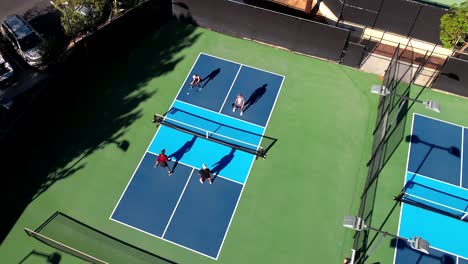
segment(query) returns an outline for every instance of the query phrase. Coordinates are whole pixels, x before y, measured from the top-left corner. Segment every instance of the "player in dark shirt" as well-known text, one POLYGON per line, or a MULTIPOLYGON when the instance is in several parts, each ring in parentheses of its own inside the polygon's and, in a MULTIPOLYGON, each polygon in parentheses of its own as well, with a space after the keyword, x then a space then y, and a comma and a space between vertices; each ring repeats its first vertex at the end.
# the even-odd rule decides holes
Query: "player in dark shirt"
POLYGON ((203 184, 206 179, 208 179, 209 183, 212 184, 211 173, 210 168, 209 170, 205 164, 203 164, 202 167, 203 167, 198 173, 199 177, 200 175, 200 179, 199 181, 203 184))

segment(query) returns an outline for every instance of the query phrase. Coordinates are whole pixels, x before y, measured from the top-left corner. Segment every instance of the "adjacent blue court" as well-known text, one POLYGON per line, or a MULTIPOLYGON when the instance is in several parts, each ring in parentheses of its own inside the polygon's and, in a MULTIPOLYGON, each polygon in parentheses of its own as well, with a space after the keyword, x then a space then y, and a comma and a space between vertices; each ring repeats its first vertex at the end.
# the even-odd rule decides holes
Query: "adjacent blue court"
POLYGON ((283 76, 205 54, 200 54, 185 80, 173 104, 164 116, 165 124, 172 124, 178 126, 160 125, 146 152, 111 215, 112 220, 214 259, 218 257, 244 187, 256 156, 254 154, 264 139, 265 130, 277 99, 283 82, 283 76), (168 169, 153 166, 162 148, 172 161, 168 162, 173 171, 173 175, 168 175, 168 169), (247 99, 243 115, 232 111, 232 102, 240 92, 247 99), (200 183, 198 173, 203 163, 212 170, 213 184, 200 183), (200 87, 189 88, 193 73, 201 76, 200 87))
POLYGON ((402 199, 402 204, 399 229, 398 235, 404 238, 421 237, 430 243, 430 254, 426 255, 412 249, 404 241, 400 240, 396 244, 395 263, 411 264, 416 263, 426 264, 439 263, 468 263, 468 192, 466 176, 464 172, 466 161, 463 154, 466 145, 464 141, 468 128, 416 114, 413 117, 413 123, 411 136, 407 171, 402 199))

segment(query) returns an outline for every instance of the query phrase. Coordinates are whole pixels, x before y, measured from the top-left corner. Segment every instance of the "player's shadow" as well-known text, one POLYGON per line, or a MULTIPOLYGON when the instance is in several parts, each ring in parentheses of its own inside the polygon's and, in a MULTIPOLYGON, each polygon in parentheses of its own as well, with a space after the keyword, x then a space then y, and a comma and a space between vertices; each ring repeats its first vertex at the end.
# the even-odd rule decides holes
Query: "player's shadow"
POLYGON ((203 82, 202 88, 203 88, 219 74, 221 70, 222 69, 218 68, 214 70, 200 81, 203 82))
POLYGON ((232 148, 229 154, 228 154, 223 157, 217 162, 212 165, 213 166, 214 166, 211 171, 213 177, 212 181, 214 181, 222 170, 232 161, 234 157, 235 150, 236 149, 232 148))
POLYGON ((173 172, 176 168, 179 162, 185 154, 189 152, 194 144, 197 138, 196 136, 193 136, 191 140, 188 141, 181 147, 176 151, 168 156, 168 158, 174 159, 176 160, 172 169, 173 172))
POLYGON ((255 90, 250 96, 247 100, 244 107, 244 112, 248 110, 249 107, 256 103, 257 103, 260 98, 266 93, 267 89, 267 84, 263 84, 263 85, 255 90))
POLYGON ((459 148, 455 146, 446 147, 437 145, 423 140, 417 135, 411 134, 413 135, 410 135, 406 136, 405 140, 412 143, 413 144, 422 144, 428 146, 429 146, 429 150, 427 150, 427 152, 414 173, 417 174, 420 170, 433 150, 434 149, 438 149, 447 151, 448 154, 459 158, 461 157, 461 152, 459 148))

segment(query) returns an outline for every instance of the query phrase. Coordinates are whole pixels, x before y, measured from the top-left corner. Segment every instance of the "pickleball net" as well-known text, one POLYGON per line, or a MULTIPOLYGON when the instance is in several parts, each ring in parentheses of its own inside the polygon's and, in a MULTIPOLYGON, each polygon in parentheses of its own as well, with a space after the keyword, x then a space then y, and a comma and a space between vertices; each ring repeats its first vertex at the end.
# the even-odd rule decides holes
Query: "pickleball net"
MULTIPOLYGON (((211 141, 239 150, 250 153, 258 157, 266 158, 266 154, 276 141, 276 139, 234 127, 201 117, 196 116, 185 112, 185 114, 191 115, 191 122, 183 121, 172 118, 165 115, 154 114, 153 122, 162 125, 211 141)), ((183 112, 181 109, 176 111, 183 112)))
POLYGON ((408 182, 403 192, 399 194, 398 200, 428 210, 454 218, 467 222, 468 222, 468 199, 438 190, 434 188, 413 182, 408 182))

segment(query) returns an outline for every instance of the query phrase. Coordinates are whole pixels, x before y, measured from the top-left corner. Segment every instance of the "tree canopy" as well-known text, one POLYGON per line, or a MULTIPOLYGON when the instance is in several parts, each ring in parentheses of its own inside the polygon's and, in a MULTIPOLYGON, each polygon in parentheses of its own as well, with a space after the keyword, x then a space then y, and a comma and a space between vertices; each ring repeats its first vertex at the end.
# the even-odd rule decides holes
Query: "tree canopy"
POLYGON ((102 18, 104 14, 105 8, 110 2, 109 0, 55 0, 54 5, 61 13, 61 23, 66 35, 74 37, 78 36, 80 34, 97 26, 99 22, 102 18))
POLYGON ((466 45, 462 48, 462 52, 466 48, 468 31, 468 2, 466 1, 460 4, 456 4, 451 7, 449 13, 442 16, 441 20, 441 24, 440 39, 443 44, 445 48, 452 48, 457 45, 466 45))

